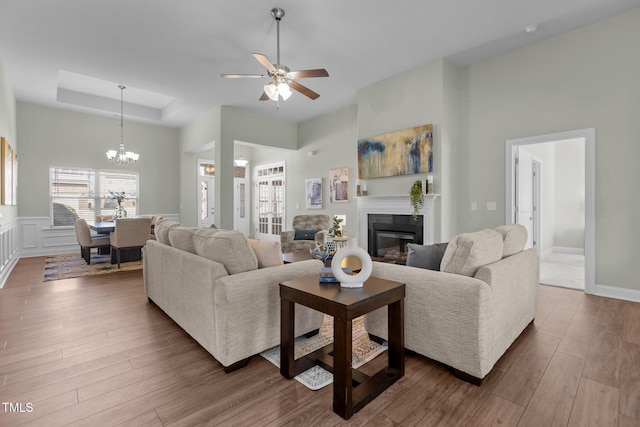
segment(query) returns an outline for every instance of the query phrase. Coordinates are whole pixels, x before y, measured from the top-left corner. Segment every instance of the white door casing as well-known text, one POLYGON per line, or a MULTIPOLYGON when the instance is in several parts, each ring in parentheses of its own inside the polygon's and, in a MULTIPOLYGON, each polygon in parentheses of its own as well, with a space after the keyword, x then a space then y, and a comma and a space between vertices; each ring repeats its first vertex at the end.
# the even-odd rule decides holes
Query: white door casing
POLYGON ((534 235, 533 218, 534 211, 533 204, 533 162, 531 152, 522 147, 517 147, 516 154, 515 199, 516 203, 515 208, 515 222, 524 226, 527 230, 527 241, 525 245, 525 249, 533 247, 533 233, 534 235))
POLYGON ((197 175, 198 173, 197 185, 197 213, 198 211, 197 224, 198 227, 209 227, 214 223, 215 205, 215 168, 211 171, 207 173, 206 168, 213 167, 215 161, 200 159, 198 160, 197 175))

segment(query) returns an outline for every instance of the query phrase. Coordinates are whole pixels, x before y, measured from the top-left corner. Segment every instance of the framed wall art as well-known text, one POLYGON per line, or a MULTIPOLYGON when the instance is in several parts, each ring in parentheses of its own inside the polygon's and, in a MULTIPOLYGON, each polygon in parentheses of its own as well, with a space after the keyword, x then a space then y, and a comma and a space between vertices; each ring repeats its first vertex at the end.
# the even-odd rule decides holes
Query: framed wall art
POLYGON ((362 179, 417 174, 431 173, 433 169, 433 155, 432 151, 433 139, 433 125, 428 124, 420 126, 362 139, 358 141, 358 177, 362 179))
POLYGON ((329 183, 330 187, 330 200, 332 203, 347 202, 349 201, 349 172, 348 168, 342 168, 340 169, 335 169, 330 171, 329 183))
POLYGON ((322 178, 312 178, 306 180, 306 209, 322 209, 322 178))
POLYGON ((4 136, 0 138, 1 164, 1 205, 17 205, 17 163, 18 159, 17 155, 4 136))

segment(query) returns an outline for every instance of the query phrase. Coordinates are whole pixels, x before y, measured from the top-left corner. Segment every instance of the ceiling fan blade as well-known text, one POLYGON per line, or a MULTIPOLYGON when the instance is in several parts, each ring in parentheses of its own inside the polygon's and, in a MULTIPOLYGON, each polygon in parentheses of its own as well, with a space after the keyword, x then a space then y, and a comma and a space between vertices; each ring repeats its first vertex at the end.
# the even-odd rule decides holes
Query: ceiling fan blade
POLYGON ((276 69, 275 67, 265 55, 258 53, 252 53, 253 56, 270 72, 275 74, 277 70, 276 69))
POLYGON ((301 78, 322 77, 327 77, 329 76, 328 72, 324 69, 312 69, 310 70, 304 70, 292 71, 288 73, 290 78, 301 78))
POLYGON ((291 81, 290 83, 289 81, 289 87, 301 93, 310 98, 315 100, 316 99, 320 96, 319 94, 295 81, 291 81))
POLYGON ((266 93, 264 92, 263 92, 261 97, 258 99, 261 101, 265 101, 270 99, 266 93))
POLYGON ((254 74, 221 74, 222 79, 223 78, 267 78, 267 76, 266 75, 254 74))

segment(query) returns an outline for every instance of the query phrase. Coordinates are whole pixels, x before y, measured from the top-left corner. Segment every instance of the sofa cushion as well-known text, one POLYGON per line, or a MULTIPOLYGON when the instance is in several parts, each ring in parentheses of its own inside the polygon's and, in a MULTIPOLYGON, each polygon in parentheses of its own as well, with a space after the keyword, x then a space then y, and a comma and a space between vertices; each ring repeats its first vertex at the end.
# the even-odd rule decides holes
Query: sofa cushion
POLYGON ((168 238, 170 245, 176 248, 192 253, 196 253, 192 238, 193 234, 199 228, 195 227, 187 227, 179 225, 171 227, 168 231, 168 238))
POLYGON ((227 270, 230 274, 234 274, 257 269, 258 265, 257 259, 246 238, 241 232, 207 228, 194 231, 193 237, 193 241, 195 249, 197 255, 216 261, 224 265, 227 270))
POLYGON ((315 236, 318 231, 318 230, 295 229, 294 241, 295 240, 314 240, 315 236))
POLYGON ((181 225, 179 222, 170 220, 163 220, 158 222, 154 227, 156 238, 158 242, 169 245, 171 244, 168 237, 168 233, 170 228, 181 225))
POLYGON ((510 256, 523 250, 526 244, 528 235, 526 227, 519 224, 511 224, 497 227, 494 229, 501 234, 503 238, 503 257, 510 256))
POLYGON ((283 262, 281 247, 279 242, 263 241, 252 239, 247 239, 252 249, 256 256, 258 264, 258 268, 262 268, 275 266, 284 264, 283 262))
POLYGON ((431 245, 423 245, 412 243, 407 244, 408 250, 406 265, 409 266, 439 271, 441 262, 448 244, 446 243, 439 243, 431 245))
POLYGON ((499 232, 490 229, 487 229, 472 233, 466 233, 455 236, 449 243, 447 247, 441 263, 441 271, 451 273, 459 274, 472 277, 480 267, 497 261, 502 259, 503 249, 503 241, 502 236, 499 232))

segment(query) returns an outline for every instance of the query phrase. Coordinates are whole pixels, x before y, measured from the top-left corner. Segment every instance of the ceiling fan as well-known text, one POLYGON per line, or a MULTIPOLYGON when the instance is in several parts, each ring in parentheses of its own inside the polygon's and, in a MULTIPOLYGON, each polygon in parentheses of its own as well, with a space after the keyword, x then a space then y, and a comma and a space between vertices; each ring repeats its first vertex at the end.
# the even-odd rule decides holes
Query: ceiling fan
POLYGON ((291 71, 288 67, 280 63, 280 34, 279 27, 281 19, 285 16, 285 11, 281 8, 275 7, 270 12, 277 24, 277 61, 274 65, 264 54, 256 53, 251 54, 267 69, 267 74, 220 74, 224 78, 266 78, 271 79, 271 82, 264 86, 264 91, 262 95, 259 99, 262 101, 271 99, 278 102, 281 97, 284 101, 292 95, 291 88, 314 100, 320 96, 319 94, 299 83, 294 79, 316 77, 328 77, 329 75, 325 69, 318 69, 291 71))

